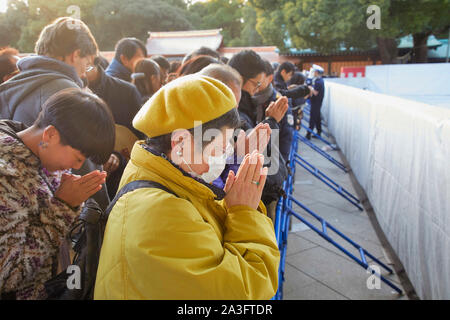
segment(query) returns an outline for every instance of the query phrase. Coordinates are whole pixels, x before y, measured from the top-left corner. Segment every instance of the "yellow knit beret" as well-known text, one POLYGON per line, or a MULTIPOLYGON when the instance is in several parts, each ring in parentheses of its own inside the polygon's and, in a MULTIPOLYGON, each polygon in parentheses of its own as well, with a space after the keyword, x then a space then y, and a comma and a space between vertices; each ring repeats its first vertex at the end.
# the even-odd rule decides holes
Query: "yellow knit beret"
POLYGON ((233 92, 223 83, 215 79, 205 76, 195 74, 182 77, 175 80, 163 87, 148 100, 136 115, 133 121, 133 127, 145 134, 150 138, 171 133, 178 129, 193 129, 195 121, 201 121, 203 124, 219 117, 236 107, 236 102, 233 92))

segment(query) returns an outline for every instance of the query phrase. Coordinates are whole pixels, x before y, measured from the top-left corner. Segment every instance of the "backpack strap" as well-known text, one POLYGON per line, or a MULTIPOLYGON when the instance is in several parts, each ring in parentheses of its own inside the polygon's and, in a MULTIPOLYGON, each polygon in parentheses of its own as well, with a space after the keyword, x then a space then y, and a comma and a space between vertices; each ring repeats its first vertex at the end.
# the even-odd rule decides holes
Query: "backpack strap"
POLYGON ((153 181, 145 180, 136 180, 138 181, 133 181, 127 184, 121 188, 109 205, 105 212, 106 217, 108 217, 114 206, 119 199, 125 194, 133 191, 138 189, 147 188, 155 188, 163 190, 178 197, 175 193, 166 187, 159 183, 153 181))

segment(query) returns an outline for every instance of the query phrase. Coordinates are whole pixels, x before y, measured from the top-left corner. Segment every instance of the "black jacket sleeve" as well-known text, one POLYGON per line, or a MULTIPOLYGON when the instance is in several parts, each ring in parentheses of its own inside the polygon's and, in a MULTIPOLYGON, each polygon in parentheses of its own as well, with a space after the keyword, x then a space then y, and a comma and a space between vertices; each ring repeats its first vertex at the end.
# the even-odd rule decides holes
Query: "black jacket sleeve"
POLYGON ((142 105, 142 99, 137 89, 131 84, 119 79, 110 76, 100 67, 98 67, 99 77, 97 82, 89 85, 89 88, 97 95, 104 100, 109 107, 113 115, 116 124, 122 125, 128 128, 140 139, 144 139, 145 135, 132 126, 132 122, 134 117, 140 109, 142 105))
POLYGON ((302 98, 306 96, 310 93, 310 89, 305 85, 301 85, 293 89, 277 89, 280 93, 280 94, 289 98, 295 99, 302 98))
POLYGON ((269 124, 269 125, 272 130, 279 129, 279 125, 276 120, 272 117, 266 117, 262 122, 262 123, 266 123, 269 124))

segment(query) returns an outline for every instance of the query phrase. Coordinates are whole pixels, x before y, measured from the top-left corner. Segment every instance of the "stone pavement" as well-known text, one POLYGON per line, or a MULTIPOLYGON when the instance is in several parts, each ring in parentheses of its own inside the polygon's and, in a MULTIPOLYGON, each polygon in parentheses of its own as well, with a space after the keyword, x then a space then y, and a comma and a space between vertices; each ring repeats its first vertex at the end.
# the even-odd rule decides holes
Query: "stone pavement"
MULTIPOLYGON (((289 233, 285 272, 284 295, 284 300, 296 300, 325 299, 342 300, 348 299, 355 300, 367 299, 376 300, 387 300, 408 299, 407 295, 400 296, 391 288, 382 282, 380 289, 368 289, 367 282, 371 275, 354 261, 294 217, 292 221, 292 229, 289 233)), ((385 264, 392 268, 395 260, 389 257, 389 250, 383 246, 366 211, 361 211, 303 168, 297 164, 294 195, 297 199, 314 212, 322 217, 385 264)), ((305 144, 299 142, 299 154, 355 196, 357 195, 351 179, 351 174, 346 174, 340 169, 305 144)), ((329 235, 355 256, 360 257, 358 251, 330 230, 329 235)), ((295 211, 319 227, 318 221, 297 206, 295 211)), ((383 274, 403 290, 402 285, 398 276, 389 274, 382 269, 383 274)), ((343 162, 338 151, 327 152, 341 162, 343 162)), ((311 141, 322 148, 325 144, 314 137, 311 141)))

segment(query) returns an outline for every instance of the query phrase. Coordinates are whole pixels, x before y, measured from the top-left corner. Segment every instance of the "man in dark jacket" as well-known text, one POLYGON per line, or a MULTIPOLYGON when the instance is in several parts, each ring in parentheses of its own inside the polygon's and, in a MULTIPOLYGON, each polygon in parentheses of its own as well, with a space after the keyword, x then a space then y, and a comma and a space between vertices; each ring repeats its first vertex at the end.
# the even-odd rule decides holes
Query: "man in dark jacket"
POLYGON ((139 60, 147 56, 147 51, 145 45, 139 40, 135 38, 122 38, 116 45, 115 52, 115 56, 111 63, 106 70, 106 74, 110 76, 115 77, 128 82, 131 82, 131 75, 133 72, 135 63, 139 60))
MULTIPOLYGON (((98 96, 104 100, 109 107, 113 115, 115 123, 123 126, 127 128, 140 140, 145 139, 145 135, 133 127, 132 122, 135 116, 142 106, 141 101, 142 101, 140 93, 134 85, 123 80, 107 75, 100 65, 100 59, 96 58, 94 65, 91 71, 87 73, 88 87, 98 96)), ((124 170, 127 164, 131 150, 115 150, 114 154, 117 158, 117 167, 112 167, 108 175, 106 184, 108 188, 108 192, 111 199, 115 196, 124 170)))
POLYGON ((69 18, 59 18, 53 23, 45 27, 40 36, 35 49, 37 55, 24 58, 18 62, 19 74, 0 86, 0 98, 1 118, 19 121, 28 126, 33 124, 47 99, 55 93, 63 89, 84 86, 80 78, 86 76, 86 70, 91 66, 98 51, 96 42, 86 25, 81 21, 69 18), (73 28, 73 24, 78 24, 79 28, 73 28), (73 42, 66 40, 73 38, 73 42))
POLYGON ((115 123, 126 127, 136 135, 140 139, 145 139, 145 135, 133 127, 132 122, 135 116, 142 106, 142 101, 140 93, 134 85, 122 80, 108 75, 99 64, 98 58, 96 59, 93 68, 87 75, 89 89, 94 93, 105 101, 109 107, 114 117, 115 123))
MULTIPOLYGON (((269 125, 272 130, 271 141, 277 141, 278 138, 277 133, 279 130, 279 123, 285 115, 288 109, 288 99, 285 97, 280 97, 276 102, 272 102, 267 108, 264 115, 258 118, 257 109, 252 98, 256 94, 263 84, 265 71, 265 64, 259 55, 253 51, 249 50, 245 50, 238 53, 231 58, 229 65, 238 71, 243 79, 241 99, 239 103, 238 109, 242 122, 241 128, 245 131, 255 128, 260 123, 265 123, 269 125)), ((268 205, 269 216, 274 220, 275 206, 276 202, 282 194, 282 185, 287 176, 287 170, 284 159, 278 149, 278 145, 269 142, 267 153, 271 161, 270 168, 279 168, 275 173, 270 170, 263 193, 262 200, 264 204, 268 205)))
MULTIPOLYGON (((56 20, 44 28, 36 44, 36 56, 30 56, 22 59, 17 63, 20 73, 4 83, 0 85, 0 108, 1 118, 18 121, 30 126, 34 123, 48 98, 61 90, 69 88, 83 88, 82 78, 86 77, 86 70, 92 69, 92 64, 98 51, 96 42, 87 26, 81 20, 65 17, 56 20)), ((107 188, 105 186, 93 197, 103 209, 109 204, 109 198, 107 194, 107 188)), ((77 173, 84 174, 100 168, 88 159, 77 173)))
POLYGON ((0 86, 1 118, 19 121, 28 126, 33 124, 47 99, 55 93, 63 89, 70 88, 79 88, 83 87, 83 83, 73 66, 59 60, 53 58, 37 55, 39 56, 29 56, 19 60, 17 65, 20 71, 20 73, 5 83, 0 86))
MULTIPOLYGON (((252 97, 256 110, 256 123, 262 122, 267 109, 272 102, 276 102, 281 96, 274 88, 272 84, 274 73, 272 66, 269 61, 264 60, 265 70, 265 78, 259 92, 252 97)), ((278 124, 279 128, 279 149, 285 161, 288 161, 292 141, 294 120, 290 107, 278 124)))
POLYGON ((290 80, 294 74, 295 70, 295 66, 292 63, 287 61, 282 63, 275 74, 274 80, 275 88, 281 95, 294 99, 303 98, 310 94, 310 90, 307 85, 293 86, 287 86, 290 80))

